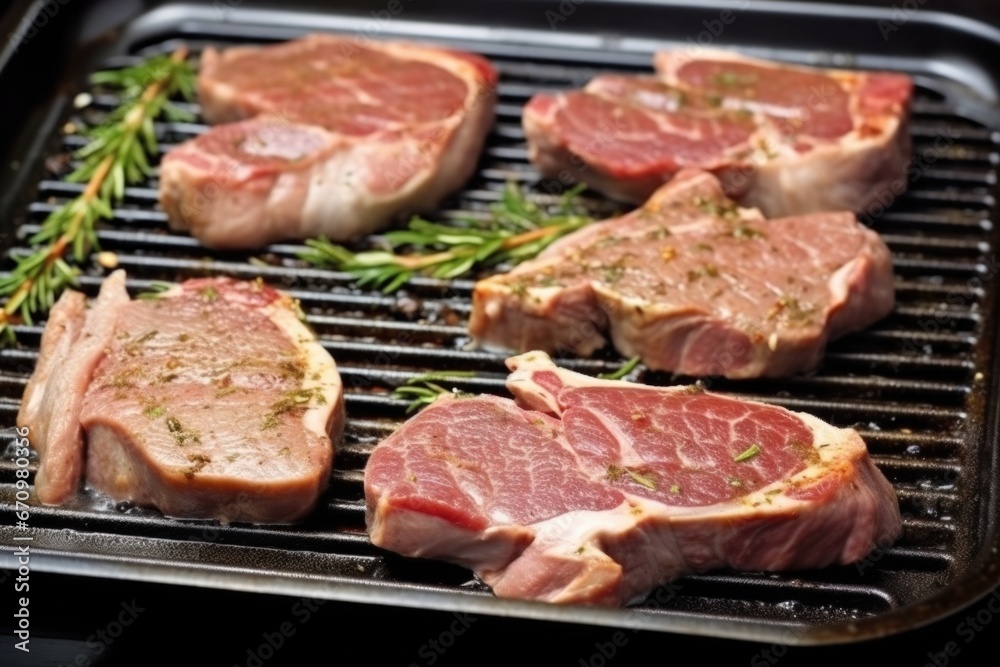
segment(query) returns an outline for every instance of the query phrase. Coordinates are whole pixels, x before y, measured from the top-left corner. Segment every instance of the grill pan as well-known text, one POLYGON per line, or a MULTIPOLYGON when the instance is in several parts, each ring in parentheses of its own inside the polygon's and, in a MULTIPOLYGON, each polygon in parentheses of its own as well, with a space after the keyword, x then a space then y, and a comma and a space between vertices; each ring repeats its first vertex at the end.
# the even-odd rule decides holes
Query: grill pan
MULTIPOLYGON (((503 394, 503 355, 466 349, 472 281, 417 278, 393 296, 354 288, 350 275, 305 267, 295 259, 299 244, 278 244, 248 253, 209 251, 187 236, 171 234, 156 203, 156 178, 128 189, 114 220, 99 227, 100 247, 117 253, 134 295, 156 281, 220 274, 262 279, 300 299, 310 322, 339 365, 347 393, 348 424, 328 492, 311 518, 296 526, 260 526, 176 520, 84 492, 69 506, 30 508, 33 570, 525 618, 803 644, 857 641, 911 629, 968 605, 1000 582, 997 405, 996 166, 1000 160, 999 78, 989 67, 1000 59, 1000 32, 971 20, 926 12, 912 17, 885 41, 877 22, 893 18, 887 10, 734 1, 694 9, 677 2, 648 3, 589 0, 585 3, 483 2, 460 17, 445 2, 401 3, 403 10, 387 19, 365 3, 342 3, 336 13, 304 9, 273 11, 246 1, 208 5, 149 4, 119 31, 69 35, 70 52, 55 60, 59 88, 43 100, 21 95, 1 112, 10 136, 1 153, 15 167, 0 178, 0 236, 7 254, 5 271, 50 210, 83 189, 50 173, 54 163, 86 141, 65 124, 92 121, 115 106, 116 99, 96 92, 91 106, 80 112, 70 103, 91 71, 125 65, 186 42, 196 54, 203 46, 275 42, 316 30, 439 43, 480 53, 492 59, 501 73, 498 118, 473 180, 429 219, 482 215, 509 179, 528 187, 539 202, 553 199, 527 160, 519 109, 537 91, 579 87, 600 71, 647 72, 655 49, 692 46, 724 8, 738 11, 712 44, 794 63, 907 71, 917 84, 911 129, 920 172, 905 194, 865 218, 893 249, 898 307, 885 321, 831 344, 821 371, 785 380, 711 381, 711 389, 812 413, 838 426, 860 430, 877 464, 896 488, 904 518, 904 536, 893 546, 876 548, 861 565, 791 573, 716 572, 687 577, 633 608, 608 610, 496 599, 463 568, 394 556, 371 546, 364 531, 363 468, 372 448, 404 419, 405 404, 388 396, 393 387, 424 371, 472 370, 477 377, 455 383, 462 390, 503 394)), ((34 365, 42 326, 17 326, 19 346, 0 351, 0 506, 8 517, 14 510, 13 424, 23 388, 34 365)), ((58 38, 54 21, 51 35, 11 41, 0 58, 0 84, 26 86, 31 55, 58 38)), ((156 124, 162 150, 205 129, 201 122, 156 124)), ((591 375, 616 369, 622 361, 610 351, 594 359, 561 359, 562 365, 591 375)), ((16 567, 13 519, 0 527, 0 567, 16 567)), ((81 288, 93 296, 106 272, 95 264, 79 279, 81 288)), ((639 381, 666 385, 692 380, 646 372, 639 381)), ((598 216, 609 211, 597 196, 588 201, 598 216)), ((44 5, 33 2, 22 14, 29 22, 44 5)))

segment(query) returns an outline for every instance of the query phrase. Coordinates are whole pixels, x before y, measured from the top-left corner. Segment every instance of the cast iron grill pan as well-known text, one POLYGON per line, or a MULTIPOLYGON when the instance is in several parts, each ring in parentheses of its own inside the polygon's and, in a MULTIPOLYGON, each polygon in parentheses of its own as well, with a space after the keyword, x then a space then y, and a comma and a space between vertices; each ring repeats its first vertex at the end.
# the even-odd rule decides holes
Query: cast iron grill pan
MULTIPOLYGON (((390 397, 392 387, 429 370, 475 371, 477 377, 453 383, 465 391, 505 394, 503 355, 468 349, 467 322, 473 281, 416 279, 392 296, 354 288, 350 275, 307 267, 295 258, 301 244, 278 244, 248 253, 206 251, 193 238, 170 233, 158 204, 156 178, 127 189, 125 201, 98 233, 102 249, 116 253, 133 296, 157 281, 223 274, 245 279, 261 278, 298 298, 324 346, 338 362, 347 393, 348 424, 328 492, 307 522, 293 526, 226 525, 163 518, 157 512, 112 502, 88 491, 65 507, 32 506, 30 523, 37 568, 278 592, 303 590, 315 596, 738 637, 781 637, 782 641, 841 641, 888 632, 928 618, 912 610, 968 573, 984 538, 977 495, 985 470, 978 467, 986 405, 983 397, 993 332, 989 305, 998 136, 990 120, 961 113, 964 101, 949 82, 919 75, 912 120, 915 155, 930 155, 907 193, 869 220, 893 251, 898 304, 891 316, 867 330, 832 343, 821 371, 784 380, 730 381, 709 378, 710 389, 788 407, 861 432, 876 462, 895 487, 904 517, 903 538, 860 565, 789 574, 719 572, 687 577, 629 610, 593 610, 496 599, 463 568, 394 556, 371 546, 364 532, 363 469, 372 448, 404 419, 405 404, 390 397)), ((443 220, 482 215, 509 179, 530 188, 537 201, 552 201, 555 184, 542 182, 528 162, 519 110, 534 92, 579 87, 600 71, 647 72, 649 54, 514 48, 500 40, 475 42, 436 39, 489 56, 501 72, 497 121, 472 181, 430 218, 443 220)), ((36 156, 37 191, 19 219, 18 240, 8 256, 26 253, 24 242, 53 208, 82 191, 83 185, 62 182, 67 155, 86 142, 74 127, 96 121, 118 101, 96 89, 90 107, 69 112, 53 132, 47 154, 36 156)), ((173 48, 182 38, 196 53, 207 44, 263 43, 294 35, 227 29, 214 33, 208 24, 141 44, 123 43, 122 53, 96 65, 115 68, 173 48)), ((12 427, 22 391, 35 363, 42 326, 17 326, 20 347, 0 351, 0 420, 12 427)), ((15 478, 9 427, 2 435, 7 454, 0 462, 0 504, 13 511, 15 478)), ((193 123, 156 123, 162 151, 205 130, 201 120, 193 123)), ((614 370, 622 361, 610 349, 593 359, 562 358, 561 365, 589 374, 614 370)), ((79 282, 92 297, 106 272, 93 264, 79 282)), ((663 385, 694 381, 646 371, 639 381, 663 385)), ((598 217, 616 209, 594 194, 587 201, 598 217)), ((6 545, 14 529, 3 526, 6 545)))

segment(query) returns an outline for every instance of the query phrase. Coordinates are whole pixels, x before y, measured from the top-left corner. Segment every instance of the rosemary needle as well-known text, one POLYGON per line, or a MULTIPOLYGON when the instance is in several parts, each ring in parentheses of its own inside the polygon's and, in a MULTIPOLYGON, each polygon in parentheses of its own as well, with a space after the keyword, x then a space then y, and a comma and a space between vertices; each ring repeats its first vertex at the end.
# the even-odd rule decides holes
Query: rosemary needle
POLYGON ((157 152, 157 144, 153 121, 161 116, 170 120, 188 120, 191 115, 169 103, 172 96, 194 97, 195 72, 187 61, 188 49, 181 45, 171 54, 154 56, 135 66, 94 74, 91 83, 115 87, 122 93, 123 101, 102 123, 89 131, 90 142, 76 153, 81 165, 65 178, 72 182, 87 182, 84 191, 77 197, 52 211, 42 224, 41 230, 29 240, 33 247, 31 254, 14 258, 15 268, 0 280, 0 297, 8 297, 0 314, 0 345, 15 341, 11 325, 18 320, 32 325, 35 316, 47 312, 64 288, 75 283, 78 267, 98 245, 95 226, 99 220, 112 218, 114 206, 122 200, 126 184, 140 181, 151 172, 149 157, 157 152), (65 256, 71 252, 70 262, 65 256))
POLYGON ((447 371, 443 372, 432 372, 411 378, 402 386, 396 388, 393 393, 393 398, 409 401, 406 410, 406 415, 427 407, 443 394, 462 394, 455 389, 450 390, 438 384, 439 381, 474 377, 474 373, 467 371, 447 371))
POLYGON ((612 380, 621 380, 630 374, 638 365, 641 360, 640 356, 635 356, 627 361, 615 371, 608 373, 599 374, 597 377, 601 379, 612 380))
POLYGON ((579 186, 564 193, 555 206, 546 208, 530 200, 524 192, 512 183, 507 183, 499 201, 491 206, 487 221, 461 220, 454 224, 439 224, 415 216, 409 223, 407 229, 389 232, 384 237, 389 249, 367 251, 355 253, 324 238, 305 241, 309 249, 298 254, 299 258, 321 268, 331 268, 348 272, 355 276, 359 286, 374 286, 386 293, 395 291, 418 273, 445 280, 466 274, 477 267, 492 266, 503 262, 516 263, 535 256, 557 239, 590 223, 592 219, 576 201, 583 188, 579 186))

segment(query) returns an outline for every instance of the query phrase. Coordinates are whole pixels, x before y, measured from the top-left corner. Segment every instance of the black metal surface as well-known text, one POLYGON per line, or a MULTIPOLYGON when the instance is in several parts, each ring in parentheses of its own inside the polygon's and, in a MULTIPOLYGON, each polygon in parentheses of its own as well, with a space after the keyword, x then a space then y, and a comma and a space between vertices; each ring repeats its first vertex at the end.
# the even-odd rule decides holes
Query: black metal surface
MULTIPOLYGON (((747 638, 805 642, 848 641, 914 627, 973 600, 997 583, 997 442, 994 392, 996 163, 1000 162, 1000 115, 988 99, 963 85, 968 73, 990 71, 971 36, 954 47, 971 49, 917 60, 904 42, 893 52, 845 49, 842 35, 831 33, 826 62, 856 62, 872 68, 905 65, 918 83, 912 127, 919 170, 907 193, 869 219, 894 251, 898 307, 885 322, 833 344, 819 373, 778 381, 710 381, 712 388, 806 411, 840 426, 858 427, 878 464, 897 490, 905 518, 903 539, 856 566, 790 574, 714 573, 684 578, 674 593, 633 610, 600 610, 496 600, 460 568, 396 557, 372 548, 364 534, 361 474, 370 450, 403 419, 403 405, 387 396, 393 385, 428 370, 475 370, 479 376, 460 385, 467 390, 503 393, 503 356, 465 349, 471 281, 414 280, 403 293, 390 296, 354 289, 348 275, 306 268, 293 258, 300 245, 280 244, 248 254, 210 252, 188 237, 170 234, 156 203, 156 180, 130 189, 113 222, 100 228, 101 248, 116 252, 134 293, 151 282, 222 273, 246 279, 259 276, 299 298, 322 342, 338 362, 348 393, 349 422, 329 491, 316 514, 298 526, 232 526, 165 519, 152 510, 115 506, 86 492, 66 508, 31 507, 34 566, 45 570, 442 609, 747 638), (961 57, 973 63, 963 76, 943 77, 943 62, 961 57)), ((623 39, 620 34, 642 35, 646 25, 623 19, 595 33, 582 14, 564 31, 550 31, 541 9, 537 15, 511 14, 512 31, 396 19, 382 26, 377 37, 423 39, 480 52, 493 60, 501 73, 499 116, 474 180, 434 216, 442 220, 484 210, 508 178, 532 187, 540 201, 551 196, 527 162, 519 108, 537 90, 578 87, 599 71, 645 72, 658 42, 623 39)), ((82 58, 66 73, 69 81, 99 66, 118 66, 184 41, 193 47, 290 39, 312 28, 348 32, 367 29, 365 18, 210 8, 167 7, 140 17, 96 58, 82 58)), ((1 213, 21 238, 34 232, 49 210, 82 189, 46 173, 45 159, 77 149, 83 140, 69 128, 112 108, 116 100, 98 94, 90 108, 76 113, 67 103, 78 89, 66 84, 64 93, 36 110, 34 123, 44 141, 19 149, 20 177, 28 184, 1 213)), ((35 361, 41 326, 17 328, 22 347, 0 351, 0 424, 12 426, 21 393, 35 361)), ((201 124, 158 123, 163 150, 205 129, 201 124)), ((816 59, 789 40, 750 50, 791 61, 816 59)), ((14 465, 9 455, 0 460, 0 507, 13 509, 14 465)), ((621 363, 611 353, 594 360, 564 359, 562 364, 589 374, 609 370, 621 363)), ((0 526, 0 564, 10 563, 13 527, 0 526)), ((94 264, 80 284, 93 295, 105 272, 94 264)), ((643 7, 667 20, 691 14, 686 8, 643 7)), ((813 12, 803 11, 784 20, 815 29, 813 12)), ((938 39, 955 39, 959 29, 942 21, 938 39)), ((646 374, 641 380, 662 385, 676 381, 662 374, 646 374)), ((769 12, 761 10, 733 26, 761 23, 769 12)), ((617 3, 590 1, 598 18, 617 3)), ((7 428, 0 445, 7 446, 13 436, 7 428)), ((684 33, 666 36, 683 45, 684 33)))

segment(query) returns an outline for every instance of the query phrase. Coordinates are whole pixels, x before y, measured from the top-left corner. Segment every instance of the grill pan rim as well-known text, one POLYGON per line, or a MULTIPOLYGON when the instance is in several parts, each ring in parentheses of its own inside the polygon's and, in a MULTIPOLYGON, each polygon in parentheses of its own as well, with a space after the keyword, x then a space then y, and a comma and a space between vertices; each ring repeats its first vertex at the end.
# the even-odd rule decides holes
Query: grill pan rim
MULTIPOLYGON (((650 618, 648 629, 761 641, 804 644, 848 642, 872 638, 920 626, 967 605, 989 593, 989 587, 1000 581, 996 559, 989 559, 989 550, 1000 546, 995 523, 998 512, 996 481, 987 490, 993 506, 984 507, 983 527, 988 527, 992 542, 985 539, 981 549, 982 568, 952 582, 946 590, 920 604, 893 610, 885 615, 856 622, 809 627, 772 620, 739 619, 731 622, 678 612, 679 622, 658 624, 659 616, 650 618), (797 631, 790 642, 789 628, 797 631)), ((99 556, 42 550, 32 564, 40 571, 174 583, 262 592, 297 593, 303 588, 314 597, 448 610, 460 608, 456 606, 428 606, 406 589, 394 591, 391 584, 374 586, 381 597, 377 600, 365 599, 364 591, 374 585, 370 582, 360 585, 346 579, 339 581, 323 581, 290 573, 276 574, 270 583, 253 588, 241 572, 218 572, 207 566, 200 579, 195 567, 178 567, 169 563, 124 562, 110 554, 99 556)), ((474 612, 586 623, 593 611, 475 596, 484 606, 474 612)), ((138 43, 158 30, 165 31, 164 22, 171 11, 188 16, 195 8, 181 4, 147 13, 115 39, 115 49, 138 43)), ((996 312, 990 310, 984 330, 994 335, 978 337, 985 358, 991 365, 989 398, 1000 393, 1000 365, 994 352, 996 344, 996 312)), ((1000 412, 994 401, 989 400, 985 423, 981 425, 982 441, 993 445, 980 448, 983 459, 990 465, 997 466, 996 425, 1000 412)), ((13 555, 8 549, 13 533, 4 526, 0 531, 4 545, 0 552, 0 564, 9 565, 14 562, 13 555)), ((988 123, 994 129, 1000 129, 1000 111, 986 104, 969 114, 979 115, 985 108, 992 117, 988 123)), ((793 8, 836 7, 832 6, 772 3, 767 3, 768 8, 782 8, 784 14, 794 14, 793 8)), ((236 27, 254 13, 253 9, 236 9, 229 21, 236 27)), ((597 612, 595 624, 622 627, 636 626, 602 618, 604 612, 597 612)), ((970 19, 962 19, 964 30, 973 24, 992 31, 1000 47, 1000 32, 970 19)), ((996 287, 991 284, 988 293, 992 303, 996 303, 996 287)), ((608 0, 589 0, 596 4, 632 4, 608 0)), ((628 617, 629 611, 613 610, 607 613, 628 617)), ((167 33, 183 32, 174 25, 167 33)), ((15 57, 9 66, 19 66, 15 57)), ((685 3, 671 2, 671 8, 685 3)), ((55 533, 59 529, 41 528, 55 533)), ((931 21, 923 15, 921 21, 931 21)))

